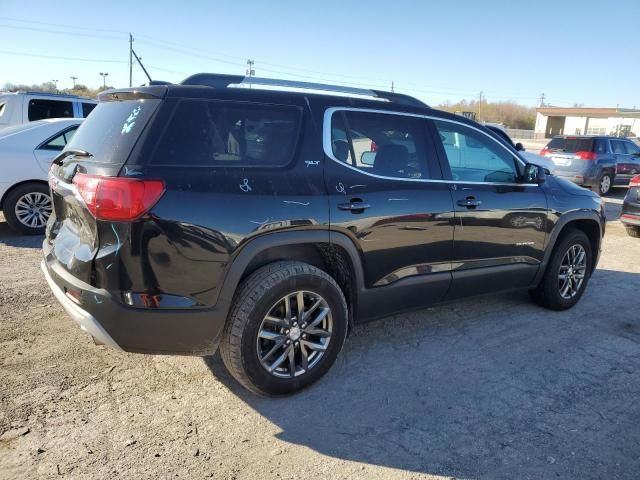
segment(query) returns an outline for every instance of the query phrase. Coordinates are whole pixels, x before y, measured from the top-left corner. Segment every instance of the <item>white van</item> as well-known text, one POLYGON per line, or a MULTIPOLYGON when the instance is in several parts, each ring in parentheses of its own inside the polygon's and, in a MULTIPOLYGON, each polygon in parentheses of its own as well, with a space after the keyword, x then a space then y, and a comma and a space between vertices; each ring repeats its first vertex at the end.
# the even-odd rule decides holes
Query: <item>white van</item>
POLYGON ((86 118, 97 104, 95 100, 85 97, 70 95, 48 93, 30 92, 0 93, 0 129, 6 127, 49 118, 86 118))

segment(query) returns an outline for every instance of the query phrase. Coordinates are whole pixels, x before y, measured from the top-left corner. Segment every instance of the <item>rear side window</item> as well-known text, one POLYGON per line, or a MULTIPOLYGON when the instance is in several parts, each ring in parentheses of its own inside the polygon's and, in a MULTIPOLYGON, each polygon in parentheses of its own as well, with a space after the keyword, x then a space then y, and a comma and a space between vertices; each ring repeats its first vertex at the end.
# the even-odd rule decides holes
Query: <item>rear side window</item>
POLYGON ((295 107, 209 101, 199 101, 183 100, 178 105, 156 149, 152 163, 159 165, 190 166, 212 166, 267 167, 283 166, 290 162, 298 139, 301 111, 295 107))
POLYGON ((389 114, 349 111, 333 113, 332 120, 331 143, 334 158, 362 171, 386 177, 401 178, 429 178, 429 173, 427 165, 425 138, 426 129, 422 119, 406 116, 389 114))
POLYGON ((82 103, 82 107, 83 117, 85 118, 94 110, 97 105, 98 104, 90 103, 82 103))
POLYGON ((83 123, 67 147, 84 150, 93 155, 92 161, 121 164, 125 162, 132 148, 147 122, 161 101, 148 99, 144 100, 110 101, 99 103, 90 116, 83 123))
POLYGON ((48 150, 56 150, 61 151, 72 138, 75 134, 78 127, 74 127, 51 139, 38 148, 48 150))
POLYGON ((583 152, 592 152, 594 147, 594 138, 565 137, 567 138, 555 138, 550 141, 546 148, 550 150, 559 151, 568 153, 583 152))
POLYGON ((43 99, 33 99, 29 101, 28 108, 28 120, 33 121, 51 118, 74 118, 73 108, 73 104, 71 101, 67 101, 43 99))
POLYGON ((623 142, 619 140, 610 140, 611 147, 614 154, 626 154, 626 150, 623 142))
POLYGON ((607 152, 607 144, 606 140, 600 139, 596 139, 595 144, 595 152, 601 154, 606 154, 607 152))

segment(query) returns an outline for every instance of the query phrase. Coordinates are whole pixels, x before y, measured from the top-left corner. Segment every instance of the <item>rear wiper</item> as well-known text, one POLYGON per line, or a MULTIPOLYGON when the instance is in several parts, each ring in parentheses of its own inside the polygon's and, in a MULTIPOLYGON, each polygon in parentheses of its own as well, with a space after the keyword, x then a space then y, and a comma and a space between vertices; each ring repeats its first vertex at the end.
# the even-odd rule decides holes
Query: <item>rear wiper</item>
POLYGON ((85 150, 79 149, 70 149, 62 152, 57 156, 53 159, 52 163, 58 165, 62 165, 62 160, 71 155, 75 156, 92 158, 94 155, 85 150))

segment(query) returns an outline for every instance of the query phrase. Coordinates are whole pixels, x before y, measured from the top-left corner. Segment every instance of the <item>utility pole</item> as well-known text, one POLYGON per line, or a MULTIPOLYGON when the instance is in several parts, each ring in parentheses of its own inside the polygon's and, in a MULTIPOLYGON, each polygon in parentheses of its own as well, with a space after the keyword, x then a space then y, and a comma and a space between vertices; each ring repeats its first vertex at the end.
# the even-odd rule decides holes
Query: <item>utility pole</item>
POLYGON ((71 76, 68 78, 72 79, 73 83, 73 88, 75 89, 76 84, 76 80, 79 78, 76 76, 71 76))
POLYGON ((545 105, 544 101, 545 99, 545 93, 541 93, 539 105, 540 107, 544 107, 545 105))
POLYGON ((54 87, 57 93, 58 90, 57 87, 58 80, 57 79, 54 79, 50 81, 54 84, 54 87))
POLYGON ((133 61, 133 49, 132 45, 134 40, 131 33, 129 35, 129 44, 130 48, 129 57, 129 87, 132 87, 132 81, 133 61))
POLYGON ((255 76, 255 71, 253 68, 254 63, 255 65, 255 61, 250 59, 248 60, 247 61, 247 65, 246 76, 251 77, 255 76))
POLYGON ((482 121, 481 120, 482 107, 483 91, 480 91, 479 95, 478 110, 478 122, 482 121))
POLYGON ((103 80, 103 88, 106 88, 106 77, 110 74, 106 72, 99 72, 100 76, 102 76, 103 80))
POLYGON ((394 81, 392 81, 391 84, 391 92, 394 93, 395 93, 394 88, 394 81))

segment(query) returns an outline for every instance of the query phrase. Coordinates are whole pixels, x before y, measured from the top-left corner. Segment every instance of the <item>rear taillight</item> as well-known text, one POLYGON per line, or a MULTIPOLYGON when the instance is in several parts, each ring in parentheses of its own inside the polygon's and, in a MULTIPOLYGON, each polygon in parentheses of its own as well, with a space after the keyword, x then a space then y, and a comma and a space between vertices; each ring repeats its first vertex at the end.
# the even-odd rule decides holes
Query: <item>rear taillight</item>
POLYGON ((540 151, 539 155, 541 156, 545 156, 551 152, 549 149, 545 148, 544 148, 540 151))
POLYGON ((94 217, 99 220, 116 221, 129 221, 137 219, 150 210, 162 196, 165 190, 165 182, 158 180, 146 180, 118 177, 109 177, 81 174, 75 174, 73 181, 81 197, 94 217))
POLYGON ((640 187, 640 175, 636 175, 630 179, 629 186, 632 187, 640 187))
POLYGON ((370 151, 373 152, 377 152, 378 150, 378 146, 373 140, 370 145, 370 151))
POLYGON ((576 157, 582 160, 590 160, 588 161, 596 160, 596 152, 580 151, 575 153, 576 157))

